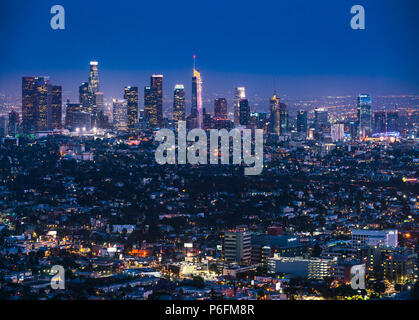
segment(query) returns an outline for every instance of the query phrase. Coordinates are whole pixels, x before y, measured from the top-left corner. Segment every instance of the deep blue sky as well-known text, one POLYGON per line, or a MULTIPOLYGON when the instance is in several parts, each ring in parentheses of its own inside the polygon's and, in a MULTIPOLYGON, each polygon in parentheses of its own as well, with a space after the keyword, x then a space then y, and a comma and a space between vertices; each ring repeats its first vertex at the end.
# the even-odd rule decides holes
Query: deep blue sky
POLYGON ((192 55, 197 53, 197 61, 203 76, 205 94, 228 95, 236 85, 247 85, 249 94, 268 95, 272 93, 274 79, 278 90, 283 94, 298 96, 352 94, 364 91, 376 94, 419 93, 419 0, 298 0, 288 1, 244 0, 180 0, 172 1, 160 0, 86 1, 66 0, 0 0, 0 92, 19 93, 22 75, 49 75, 54 83, 64 85, 65 96, 76 97, 78 85, 88 77, 88 62, 93 59, 99 60, 101 85, 106 97, 121 97, 123 85, 135 85, 141 88, 148 83, 150 73, 163 73, 165 77, 165 95, 169 95, 175 83, 184 83, 190 96, 192 55), (66 29, 55 31, 50 28, 50 7, 55 4, 62 4, 66 11, 66 29), (351 30, 350 25, 350 7, 356 4, 364 5, 366 12, 366 30, 351 30))

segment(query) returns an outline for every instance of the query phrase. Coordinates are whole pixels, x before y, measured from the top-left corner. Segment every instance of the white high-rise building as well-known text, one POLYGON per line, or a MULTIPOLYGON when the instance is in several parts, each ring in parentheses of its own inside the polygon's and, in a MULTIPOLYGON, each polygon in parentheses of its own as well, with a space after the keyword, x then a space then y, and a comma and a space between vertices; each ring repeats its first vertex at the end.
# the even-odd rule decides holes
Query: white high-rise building
POLYGON ((331 127, 331 134, 332 140, 333 142, 342 141, 344 140, 344 125, 343 123, 339 123, 337 124, 333 124, 331 127))
POLYGON ((234 99, 234 124, 235 126, 239 126, 240 124, 240 101, 241 99, 245 99, 246 96, 245 91, 245 87, 237 87, 235 88, 234 99))

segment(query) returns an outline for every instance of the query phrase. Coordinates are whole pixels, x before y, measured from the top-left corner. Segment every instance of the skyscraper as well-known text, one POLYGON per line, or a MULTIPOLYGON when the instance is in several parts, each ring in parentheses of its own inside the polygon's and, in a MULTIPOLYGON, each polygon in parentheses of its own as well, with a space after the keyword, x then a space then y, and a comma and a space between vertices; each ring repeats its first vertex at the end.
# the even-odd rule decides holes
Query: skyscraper
POLYGON ((134 87, 128 86, 124 88, 124 98, 127 102, 127 114, 128 122, 127 124, 129 129, 133 129, 138 120, 138 87, 134 87))
POLYGON ((273 134, 279 136, 281 132, 279 131, 281 130, 280 123, 280 99, 277 95, 275 91, 273 95, 270 99, 270 118, 269 131, 273 134))
POLYGON ((201 128, 202 124, 202 83, 200 71, 195 68, 195 60, 196 56, 194 56, 194 64, 192 82, 192 98, 191 117, 193 120, 193 127, 196 128, 201 128))
POLYGON ((89 83, 87 82, 83 82, 79 87, 79 102, 82 106, 83 107, 83 111, 88 112, 88 111, 90 108, 90 103, 91 99, 89 91, 89 83))
POLYGON ((240 100, 245 98, 246 97, 245 92, 245 87, 237 87, 235 88, 234 99, 234 125, 237 126, 240 124, 240 100))
POLYGON ((175 127, 176 129, 179 121, 185 121, 185 96, 184 85, 180 84, 176 84, 174 88, 174 92, 173 111, 173 123, 175 127))
POLYGON ((386 126, 387 132, 394 132, 399 131, 398 122, 398 112, 396 111, 391 111, 387 112, 387 121, 386 126))
POLYGON ((50 85, 49 88, 49 103, 50 107, 48 113, 48 129, 61 129, 62 127, 62 87, 60 86, 50 85))
POLYGON ((93 95, 91 96, 95 96, 95 93, 99 91, 99 79, 98 66, 98 62, 96 61, 91 61, 90 64, 89 83, 89 92, 93 95))
POLYGON ((161 126, 162 122, 163 108, 163 75, 152 75, 151 77, 150 86, 145 88, 144 92, 145 102, 145 110, 148 121, 149 127, 157 127, 161 126))
POLYGON ((298 111, 297 112, 297 132, 303 134, 306 138, 307 134, 308 126, 307 115, 307 111, 300 110, 298 111))
POLYGON ((22 80, 22 128, 25 133, 29 133, 36 130, 35 125, 35 102, 36 98, 35 89, 35 77, 23 77, 22 80))
POLYGON ((325 131, 328 126, 329 122, 328 121, 328 112, 326 109, 322 108, 317 108, 319 109, 315 109, 315 120, 314 122, 316 131, 318 132, 322 132, 325 131))
POLYGON ((74 116, 75 113, 83 110, 82 104, 75 104, 67 103, 66 109, 66 113, 65 126, 67 129, 75 129, 74 116))
POLYGON ((378 112, 374 112, 374 133, 382 133, 386 132, 387 128, 386 127, 386 113, 383 111, 376 111, 378 112))
POLYGON ((113 124, 116 130, 126 131, 128 128, 128 118, 127 105, 127 101, 125 100, 119 100, 113 99, 113 124))
POLYGON ((344 139, 344 124, 342 123, 336 123, 331 126, 331 133, 332 141, 334 142, 343 141, 344 139))
POLYGON ((214 102, 214 116, 216 120, 227 119, 228 119, 227 110, 227 100, 224 98, 216 98, 214 102))
POLYGON ((49 77, 35 77, 35 104, 34 112, 35 126, 37 131, 42 131, 48 129, 47 121, 48 113, 48 91, 49 77))
POLYGON ((240 115, 239 119, 240 121, 240 125, 244 125, 247 126, 249 122, 250 114, 250 109, 249 104, 247 99, 241 99, 240 102, 240 115))
POLYGON ((280 134, 283 135, 287 133, 288 131, 288 114, 287 105, 284 103, 280 103, 280 134))
POLYGON ((371 135, 372 131, 372 113, 371 96, 368 94, 360 94, 358 97, 357 111, 358 121, 358 129, 359 131, 358 138, 362 139, 366 137, 371 135))

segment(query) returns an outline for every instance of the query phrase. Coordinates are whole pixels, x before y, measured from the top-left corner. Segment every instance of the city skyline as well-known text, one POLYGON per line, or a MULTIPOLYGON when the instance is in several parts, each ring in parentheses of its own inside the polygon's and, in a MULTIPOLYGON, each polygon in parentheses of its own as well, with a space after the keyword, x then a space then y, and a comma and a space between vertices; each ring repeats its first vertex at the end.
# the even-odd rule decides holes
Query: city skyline
POLYGON ((140 4, 132 3, 128 6, 108 4, 61 2, 66 9, 67 29, 56 31, 49 27, 50 14, 48 4, 36 4, 25 2, 24 6, 18 1, 1 3, 2 22, 8 27, 8 32, 3 35, 7 46, 0 51, 0 57, 4 63, 0 67, 0 92, 18 93, 19 77, 33 74, 46 75, 63 86, 63 91, 72 99, 77 93, 76 89, 83 74, 85 62, 95 59, 101 62, 102 89, 108 96, 117 97, 121 89, 128 85, 143 87, 150 74, 164 74, 168 80, 167 85, 171 87, 178 83, 185 83, 185 92, 191 92, 189 81, 192 55, 197 54, 199 68, 203 75, 204 96, 217 93, 225 95, 237 86, 248 86, 248 95, 271 95, 274 88, 293 96, 356 94, 367 91, 374 95, 387 93, 394 94, 417 94, 419 83, 417 53, 418 23, 412 14, 419 5, 414 1, 409 1, 403 6, 398 6, 395 2, 369 1, 365 4, 367 27, 361 31, 352 30, 349 25, 351 3, 345 0, 338 3, 327 1, 321 3, 287 4, 280 2, 265 2, 253 12, 248 2, 241 2, 241 6, 235 6, 234 2, 225 4, 209 3, 165 3, 160 7, 161 23, 155 32, 149 32, 147 12, 158 9, 151 3, 140 4), (193 11, 204 12, 200 17, 203 21, 190 31, 187 25, 192 21, 193 11), (96 37, 81 37, 83 28, 94 28, 96 37), (28 50, 33 43, 48 50, 42 50, 42 54, 28 50), (237 14, 245 17, 236 27, 230 18, 237 14), (119 15, 123 16, 123 23, 107 25, 108 18, 120 21, 119 15), (11 19, 6 13, 20 10, 21 14, 11 19), (169 28, 174 17, 183 19, 176 19, 176 29, 169 28), (130 50, 121 50, 121 46, 130 43, 130 50), (213 23, 213 17, 217 17, 218 23, 213 23), (24 36, 26 41, 19 41, 24 36))

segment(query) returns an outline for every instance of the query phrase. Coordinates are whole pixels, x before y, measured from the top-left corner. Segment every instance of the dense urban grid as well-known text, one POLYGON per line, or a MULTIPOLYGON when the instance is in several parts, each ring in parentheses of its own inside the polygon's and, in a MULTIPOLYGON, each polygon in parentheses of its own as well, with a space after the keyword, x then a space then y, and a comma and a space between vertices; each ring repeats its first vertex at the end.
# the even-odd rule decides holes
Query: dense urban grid
POLYGON ((275 91, 272 97, 258 101, 258 110, 249 103, 245 87, 235 87, 234 97, 217 97, 213 100, 213 114, 209 111, 203 98, 201 72, 193 65, 191 100, 187 100, 183 83, 174 87, 169 109, 163 97, 163 75, 151 75, 150 84, 144 87, 144 105, 140 108, 138 87, 126 86, 121 92, 122 99, 106 100, 100 88, 98 61, 91 61, 89 78, 79 86, 79 102, 62 101, 62 87, 52 83, 48 77, 26 76, 22 78, 21 105, 0 96, 0 216, 0 299, 239 299, 243 300, 332 299, 419 299, 418 268, 419 237, 418 212, 418 114, 419 96, 393 96, 372 98, 370 94, 362 93, 357 97, 331 97, 309 101, 285 98, 275 91), (186 121, 188 129, 262 129, 264 134, 264 166, 261 175, 247 176, 243 173, 245 165, 158 165, 155 159, 156 142, 153 134, 160 128, 176 129, 179 121, 186 121), (52 266, 64 267, 64 289, 51 288, 52 266), (351 285, 353 267, 365 267, 365 287, 354 289, 351 285), (227 106, 232 98, 233 109, 227 106))

